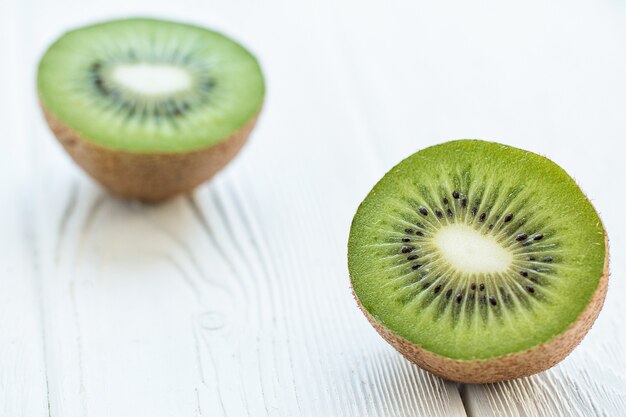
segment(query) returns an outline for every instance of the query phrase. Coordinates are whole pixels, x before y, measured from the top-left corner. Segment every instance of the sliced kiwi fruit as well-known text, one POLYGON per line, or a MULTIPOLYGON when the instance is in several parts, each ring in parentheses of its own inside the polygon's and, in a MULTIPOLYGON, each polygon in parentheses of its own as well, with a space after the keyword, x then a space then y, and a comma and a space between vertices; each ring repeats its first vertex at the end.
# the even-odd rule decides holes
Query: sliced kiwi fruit
POLYGON ((447 379, 468 383, 487 383, 530 375, 553 366, 569 354, 589 330, 601 309, 607 288, 608 270, 607 237, 599 216, 572 178, 556 164, 542 156, 504 145, 477 140, 459 140, 424 149, 403 160, 381 179, 360 205, 352 223, 348 247, 348 261, 353 291, 360 307, 376 330, 405 357, 427 370, 447 379))
POLYGON ((113 193, 126 197, 152 201, 158 201, 192 189, 215 174, 233 158, 244 144, 254 126, 263 103, 265 87, 263 74, 255 57, 241 45, 223 35, 208 29, 187 24, 146 18, 135 18, 109 21, 72 30, 64 34, 50 46, 40 61, 37 80, 40 102, 50 127, 64 147, 78 164, 113 193))

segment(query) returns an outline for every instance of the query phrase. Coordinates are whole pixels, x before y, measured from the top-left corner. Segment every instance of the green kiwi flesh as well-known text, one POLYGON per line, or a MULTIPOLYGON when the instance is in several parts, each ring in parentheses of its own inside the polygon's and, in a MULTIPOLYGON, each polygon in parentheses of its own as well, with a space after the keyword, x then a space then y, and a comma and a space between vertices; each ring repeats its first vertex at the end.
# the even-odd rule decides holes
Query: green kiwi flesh
POLYGON ((46 51, 40 62, 38 73, 38 90, 42 105, 58 122, 71 129, 80 138, 107 149, 139 153, 179 153, 193 151, 213 146, 247 125, 260 111, 264 97, 264 79, 258 63, 252 54, 236 42, 214 31, 188 24, 145 18, 135 18, 109 21, 80 28, 65 33, 46 51))
POLYGON ((403 160, 379 181, 358 208, 351 227, 348 248, 348 261, 352 287, 359 303, 371 320, 405 341, 435 355, 457 361, 488 360, 527 351, 549 343, 572 327, 590 303, 607 271, 606 235, 599 216, 572 178, 552 161, 536 154, 500 144, 476 140, 458 140, 424 149, 403 160))

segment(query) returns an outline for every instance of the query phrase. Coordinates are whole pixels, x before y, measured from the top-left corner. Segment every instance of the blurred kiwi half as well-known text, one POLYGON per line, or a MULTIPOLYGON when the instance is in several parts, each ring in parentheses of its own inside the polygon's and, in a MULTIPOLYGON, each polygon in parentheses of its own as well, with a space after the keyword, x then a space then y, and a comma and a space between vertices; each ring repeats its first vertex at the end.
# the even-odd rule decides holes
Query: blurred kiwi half
POLYGON ((261 68, 253 55, 238 43, 212 30, 188 24, 147 18, 133 18, 104 22, 72 30, 64 34, 50 46, 40 61, 37 80, 40 103, 50 128, 71 157, 89 174, 114 194, 128 198, 156 202, 191 190, 220 171, 241 149, 254 127, 264 101, 265 85, 261 68))

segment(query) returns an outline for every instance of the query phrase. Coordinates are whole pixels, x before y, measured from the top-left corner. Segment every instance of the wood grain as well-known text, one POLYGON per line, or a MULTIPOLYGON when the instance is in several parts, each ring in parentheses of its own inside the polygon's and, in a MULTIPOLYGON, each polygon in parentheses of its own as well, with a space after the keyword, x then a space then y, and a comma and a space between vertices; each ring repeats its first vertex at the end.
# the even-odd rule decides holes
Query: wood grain
POLYGON ((20 25, 24 10, 19 4, 1 2, 0 7, 0 49, 4 62, 11 62, 11 65, 0 65, 0 90, 3 96, 0 100, 0 123, 2 130, 0 161, 0 392, 0 416, 27 416, 40 417, 48 415, 47 372, 43 339, 42 313, 40 308, 41 294, 38 287, 43 276, 35 260, 36 253, 37 229, 32 221, 36 210, 29 187, 34 175, 25 163, 32 158, 32 143, 28 130, 28 101, 19 87, 30 81, 21 68, 28 64, 22 44, 14 41, 23 35, 20 25))
POLYGON ((106 1, 85 5, 75 0, 0 2, 0 45, 10 64, 0 65, 0 122, 5 126, 0 157, 0 231, 0 417, 203 416, 618 416, 626 413, 626 339, 619 319, 625 315, 622 253, 626 252, 622 189, 626 98, 625 9, 615 1, 500 3, 330 1, 309 2, 265 1, 106 1), (346 263, 347 234, 354 210, 370 188, 394 163, 423 146, 459 137, 483 137, 548 155, 575 176, 601 212, 612 240, 613 274, 604 311, 584 343, 558 367, 535 377, 495 385, 458 387, 412 366, 383 341, 361 315, 350 293, 346 263), (215 27, 238 38, 259 56, 268 78, 268 97, 259 125, 239 157, 211 182, 192 194, 154 207, 110 197, 75 167, 54 140, 38 112, 33 78, 38 57, 53 38, 69 27, 109 17, 145 14, 190 21, 215 27))

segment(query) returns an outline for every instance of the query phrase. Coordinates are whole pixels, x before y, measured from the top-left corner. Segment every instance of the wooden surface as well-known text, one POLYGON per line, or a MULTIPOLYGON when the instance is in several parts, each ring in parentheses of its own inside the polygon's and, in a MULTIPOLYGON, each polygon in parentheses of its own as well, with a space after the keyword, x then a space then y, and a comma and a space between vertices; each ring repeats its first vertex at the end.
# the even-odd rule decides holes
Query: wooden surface
POLYGON ((142 416, 626 416, 625 255, 626 235, 624 179, 626 175, 626 4, 618 0, 497 2, 316 1, 188 0, 113 0, 88 3, 75 0, 3 0, 0 4, 0 123, 2 127, 0 168, 0 416, 110 417, 142 416), (550 371, 525 379, 487 386, 460 386, 440 380, 408 363, 373 332, 350 295, 346 264, 346 241, 352 214, 371 186, 398 161, 418 149, 445 140, 466 137, 495 140, 545 154, 569 171, 593 200, 611 236, 612 274, 606 305, 591 333, 570 357, 550 371), (225 172, 193 194, 155 207, 111 198, 76 168, 53 140, 37 108, 34 80, 37 59, 51 40, 67 28, 104 18, 145 14, 193 21, 223 30, 241 40, 259 55, 269 81, 266 108, 250 144, 225 172))

